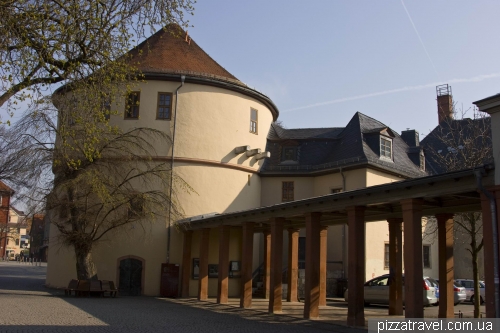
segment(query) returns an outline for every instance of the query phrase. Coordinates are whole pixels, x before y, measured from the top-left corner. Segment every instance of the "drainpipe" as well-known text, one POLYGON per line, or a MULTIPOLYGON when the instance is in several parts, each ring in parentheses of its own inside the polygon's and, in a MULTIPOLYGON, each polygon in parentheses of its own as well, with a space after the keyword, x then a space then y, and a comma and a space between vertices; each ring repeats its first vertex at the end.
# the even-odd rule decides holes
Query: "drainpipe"
POLYGON ((175 100, 174 111, 173 116, 174 114, 174 123, 172 137, 172 143, 171 166, 170 190, 169 198, 170 202, 168 222, 168 227, 167 248, 167 256, 166 263, 170 263, 170 256, 171 234, 171 213, 173 204, 172 203, 173 187, 174 155, 175 141, 176 125, 177 115, 178 93, 179 89, 184 85, 185 77, 183 74, 180 78, 181 78, 181 85, 176 89, 175 94, 176 98, 175 100))
MULTIPOLYGON (((345 279, 345 246, 346 240, 345 242, 346 232, 346 225, 345 222, 342 226, 342 278, 345 279)), ((340 167, 340 173, 342 177, 342 191, 345 192, 346 188, 346 178, 342 170, 342 167, 340 167)))
POLYGON ((493 265, 494 271, 494 289, 495 311, 495 317, 500 319, 500 309, 499 272, 499 260, 498 237, 498 233, 497 218, 495 198, 494 198, 493 194, 485 189, 482 184, 482 174, 481 170, 474 170, 479 190, 489 199, 490 204, 493 238, 493 253, 494 261, 493 265))

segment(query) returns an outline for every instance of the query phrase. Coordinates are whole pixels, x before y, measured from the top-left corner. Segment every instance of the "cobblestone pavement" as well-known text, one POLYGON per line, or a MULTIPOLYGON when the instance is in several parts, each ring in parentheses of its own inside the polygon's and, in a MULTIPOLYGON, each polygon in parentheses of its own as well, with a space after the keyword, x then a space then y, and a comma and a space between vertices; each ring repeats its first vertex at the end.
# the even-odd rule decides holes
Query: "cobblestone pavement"
POLYGON ((80 298, 65 296, 63 291, 44 289, 46 267, 10 262, 0 262, 0 332, 157 332, 174 332, 178 333, 189 332, 257 332, 262 333, 299 332, 318 332, 363 333, 367 330, 351 328, 322 321, 311 321, 287 314, 271 315, 264 311, 241 309, 235 306, 214 304, 214 302, 200 302, 188 299, 180 300, 172 300, 154 297, 80 298))

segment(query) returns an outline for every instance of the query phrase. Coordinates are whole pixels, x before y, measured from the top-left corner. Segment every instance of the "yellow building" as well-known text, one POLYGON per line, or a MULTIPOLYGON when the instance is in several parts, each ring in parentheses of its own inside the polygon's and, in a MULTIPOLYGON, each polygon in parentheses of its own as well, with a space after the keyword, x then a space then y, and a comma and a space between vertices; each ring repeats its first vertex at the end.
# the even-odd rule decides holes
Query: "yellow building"
MULTIPOLYGON (((129 99, 139 103, 128 110, 125 101, 117 108, 124 113, 111 116, 110 121, 124 129, 136 127, 149 127, 164 131, 174 138, 174 146, 158 144, 158 150, 165 159, 171 159, 174 148, 174 170, 197 192, 190 194, 179 192, 179 199, 187 219, 207 214, 235 212, 330 194, 349 191, 426 175, 422 152, 418 145, 418 133, 406 131, 400 135, 382 123, 361 113, 356 113, 345 127, 310 129, 285 129, 273 123, 278 118, 279 110, 267 96, 247 86, 214 61, 189 37, 176 38, 162 29, 138 47, 147 52, 130 51, 145 76, 145 82, 138 83, 129 99)), ((157 221, 147 236, 138 230, 128 230, 127 236, 111 234, 92 250, 99 278, 116 281, 122 293, 152 295, 160 295, 161 264, 167 262, 183 266, 183 233, 165 221, 157 221)), ((388 247, 389 235, 387 221, 368 223, 366 227, 366 279, 389 272, 388 265, 388 247)), ((47 285, 64 288, 75 275, 74 251, 57 244, 57 230, 52 226, 47 277, 47 285)), ((327 270, 329 279, 347 278, 347 256, 346 241, 348 230, 343 222, 328 228, 327 270)), ((241 259, 242 228, 230 228, 229 261, 234 262, 234 277, 229 285, 229 296, 239 296, 241 287, 238 277, 238 263, 241 259)), ((196 273, 202 234, 196 232, 192 238, 189 295, 196 296, 198 287, 196 273)), ((264 261, 264 235, 257 232, 254 237, 253 271, 264 261)), ((208 259, 213 275, 217 277, 218 247, 210 247, 208 259)), ((208 296, 216 296, 217 278, 208 280, 208 296)), ((218 244, 219 233, 214 228, 208 235, 211 244, 218 244)), ((303 229, 299 236, 299 261, 305 242, 303 229)), ((51 214, 52 219, 58 218, 57 214, 51 214)), ((288 257, 284 256, 285 267, 288 257)), ((289 246, 285 240, 283 247, 289 246)))

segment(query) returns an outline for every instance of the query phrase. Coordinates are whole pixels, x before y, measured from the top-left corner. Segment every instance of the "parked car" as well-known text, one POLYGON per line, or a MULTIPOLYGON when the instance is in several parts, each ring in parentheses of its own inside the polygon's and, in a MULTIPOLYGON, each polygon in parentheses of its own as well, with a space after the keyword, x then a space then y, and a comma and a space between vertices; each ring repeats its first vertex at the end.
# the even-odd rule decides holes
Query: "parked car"
MULTIPOLYGON (((454 305, 461 303, 466 300, 466 289, 459 284, 461 283, 455 282, 454 283, 454 289, 453 287, 454 293, 454 305)), ((439 290, 437 292, 437 296, 439 299, 439 290)), ((439 280, 438 279, 434 280, 439 284, 439 280)), ((438 288, 439 289, 439 285, 438 288)))
MULTIPOLYGON (((364 285, 364 296, 365 306, 371 303, 382 304, 389 304, 389 289, 390 281, 389 274, 386 274, 367 281, 364 285)), ((433 279, 429 277, 423 277, 423 300, 424 306, 429 306, 437 303, 438 299, 435 294, 435 289, 439 284, 433 279)), ((346 290, 344 294, 345 301, 348 302, 348 290, 346 290)), ((404 301, 404 287, 403 289, 403 303, 404 301)), ((404 275, 403 277, 403 287, 404 285, 404 275)))
MULTIPOLYGON (((474 281, 471 279, 456 279, 455 282, 465 288, 466 296, 466 300, 469 301, 474 302, 474 281)), ((480 302, 482 305, 485 301, 485 286, 483 281, 479 281, 480 293, 480 302)))

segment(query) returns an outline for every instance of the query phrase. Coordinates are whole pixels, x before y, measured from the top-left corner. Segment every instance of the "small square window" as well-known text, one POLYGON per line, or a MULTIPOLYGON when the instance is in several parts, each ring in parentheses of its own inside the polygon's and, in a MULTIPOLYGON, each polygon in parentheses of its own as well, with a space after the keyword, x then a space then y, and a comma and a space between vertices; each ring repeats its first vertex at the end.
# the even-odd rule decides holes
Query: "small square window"
POLYGON ((295 147, 283 147, 282 152, 282 161, 297 161, 297 148, 295 147))
POLYGON ((157 119, 170 120, 171 118, 171 112, 172 94, 170 93, 159 92, 158 95, 157 117, 157 119))
POLYGON ((294 182, 292 181, 285 181, 283 182, 282 183, 282 201, 284 202, 289 201, 293 201, 294 199, 294 182))
POLYGON ((331 194, 333 194, 343 192, 343 189, 341 188, 332 188, 331 190, 331 194))
POLYGON ((250 121, 250 133, 257 134, 258 132, 258 111, 255 109, 251 108, 250 121))
POLYGON ((380 140, 380 156, 383 157, 390 159, 392 159, 392 141, 388 139, 381 137, 380 140))
POLYGON ((137 92, 132 92, 128 95, 126 107, 125 112, 125 119, 138 119, 139 115, 140 96, 140 92, 135 91, 137 92))

